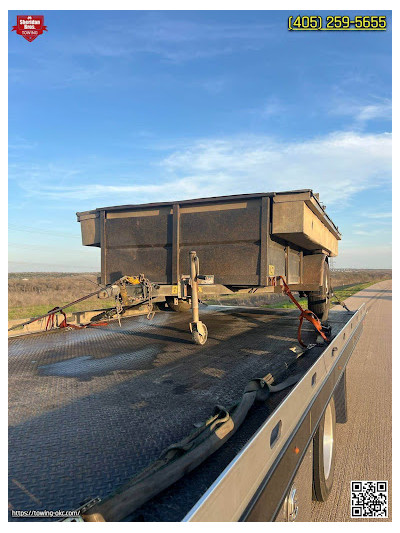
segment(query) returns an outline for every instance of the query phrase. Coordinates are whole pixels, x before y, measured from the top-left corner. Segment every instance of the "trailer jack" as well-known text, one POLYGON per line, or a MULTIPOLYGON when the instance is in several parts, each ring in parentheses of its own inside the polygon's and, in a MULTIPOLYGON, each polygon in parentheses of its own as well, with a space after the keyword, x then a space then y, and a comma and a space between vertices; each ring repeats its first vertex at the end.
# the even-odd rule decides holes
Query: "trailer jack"
POLYGON ((193 340, 196 344, 203 345, 206 343, 208 336, 208 331, 206 325, 199 320, 199 310, 198 287, 198 279, 202 279, 199 273, 199 260, 195 251, 189 251, 190 267, 190 275, 191 297, 192 321, 189 326, 193 340))

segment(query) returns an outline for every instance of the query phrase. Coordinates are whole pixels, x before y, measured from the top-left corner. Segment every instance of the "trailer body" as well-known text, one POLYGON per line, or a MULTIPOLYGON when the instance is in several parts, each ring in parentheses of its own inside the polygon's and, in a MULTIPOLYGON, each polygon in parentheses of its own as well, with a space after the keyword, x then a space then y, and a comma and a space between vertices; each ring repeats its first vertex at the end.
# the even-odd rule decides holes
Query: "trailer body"
POLYGON ((183 282, 190 276, 189 251, 195 249, 200 260, 201 271, 206 277, 202 290, 203 294, 228 293, 251 287, 275 293, 278 276, 284 276, 288 283, 299 290, 317 290, 322 284, 322 266, 324 259, 337 256, 340 233, 326 213, 318 198, 310 189, 280 193, 261 193, 196 199, 177 202, 106 207, 76 214, 81 225, 83 245, 101 247, 101 280, 103 284, 110 284, 125 275, 144 273, 147 278, 163 287, 164 293, 183 298, 187 297, 183 282))

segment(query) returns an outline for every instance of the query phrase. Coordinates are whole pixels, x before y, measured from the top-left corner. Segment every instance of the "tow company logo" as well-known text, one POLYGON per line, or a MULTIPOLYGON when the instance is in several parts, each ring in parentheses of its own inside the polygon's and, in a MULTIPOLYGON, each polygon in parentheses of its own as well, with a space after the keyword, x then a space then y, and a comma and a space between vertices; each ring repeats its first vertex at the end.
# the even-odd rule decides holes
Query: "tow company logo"
POLYGON ((44 30, 47 31, 47 26, 44 25, 44 16, 42 15, 27 16, 21 15, 17 15, 17 25, 12 27, 12 31, 16 31, 17 34, 25 38, 27 41, 32 42, 37 36, 42 34, 44 30))

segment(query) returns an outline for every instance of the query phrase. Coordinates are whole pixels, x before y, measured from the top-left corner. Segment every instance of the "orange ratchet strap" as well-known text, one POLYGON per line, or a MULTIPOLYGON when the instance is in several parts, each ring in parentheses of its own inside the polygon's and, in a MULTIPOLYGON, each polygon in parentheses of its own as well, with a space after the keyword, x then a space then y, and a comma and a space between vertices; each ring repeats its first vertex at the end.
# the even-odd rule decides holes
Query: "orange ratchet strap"
POLYGON ((292 301, 297 307, 300 311, 299 323, 298 332, 298 341, 301 346, 306 347, 307 345, 302 341, 301 334, 301 330, 304 319, 308 320, 315 328, 321 336, 326 342, 330 342, 323 331, 323 327, 318 317, 311 311, 307 309, 303 309, 302 307, 293 295, 283 277, 284 276, 278 276, 281 280, 284 287, 283 291, 292 301))

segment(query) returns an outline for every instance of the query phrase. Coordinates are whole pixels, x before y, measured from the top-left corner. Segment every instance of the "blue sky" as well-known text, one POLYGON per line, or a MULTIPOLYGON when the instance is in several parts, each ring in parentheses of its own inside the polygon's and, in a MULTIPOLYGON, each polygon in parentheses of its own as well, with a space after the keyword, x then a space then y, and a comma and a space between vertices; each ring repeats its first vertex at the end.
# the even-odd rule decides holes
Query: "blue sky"
POLYGON ((10 11, 9 18, 9 266, 11 271, 51 270, 74 271, 100 270, 100 250, 82 247, 75 212, 110 205, 173 200, 214 195, 310 188, 317 192, 344 236, 334 267, 391 268, 391 12, 374 12, 390 18, 387 32, 287 32, 288 11, 149 12, 139 11, 35 11, 28 14, 44 14, 48 31, 30 43, 10 30, 20 12, 10 11))

